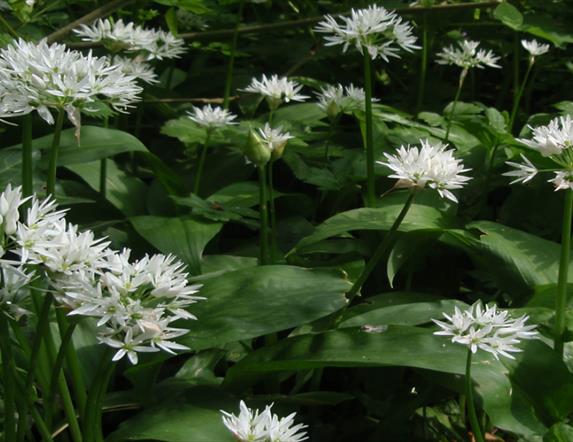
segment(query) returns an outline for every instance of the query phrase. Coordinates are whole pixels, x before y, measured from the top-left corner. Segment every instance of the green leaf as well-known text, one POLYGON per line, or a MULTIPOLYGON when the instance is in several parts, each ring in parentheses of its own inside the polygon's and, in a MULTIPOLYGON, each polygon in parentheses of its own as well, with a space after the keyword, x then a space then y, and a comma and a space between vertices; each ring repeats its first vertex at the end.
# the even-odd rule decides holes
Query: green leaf
POLYGON ((220 231, 223 224, 190 217, 169 218, 154 216, 137 216, 129 219, 135 230, 161 252, 165 254, 173 254, 181 259, 188 267, 192 275, 201 274, 201 261, 203 250, 210 240, 220 231))
POLYGON ((510 28, 516 30, 520 30, 523 23, 523 17, 519 10, 508 2, 504 2, 497 6, 493 13, 494 17, 510 28))
POLYGON ((559 423, 554 425, 550 429, 550 431, 545 434, 543 438, 543 442, 573 442, 573 427, 565 423, 559 423))
MULTIPOLYGON (((107 185, 106 198, 111 204, 127 216, 139 215, 146 212, 145 201, 148 188, 140 179, 128 175, 118 167, 114 161, 108 159, 106 180, 107 185)), ((92 189, 99 191, 100 183, 100 161, 93 162, 70 164, 65 167, 80 176, 92 189)))
MULTIPOLYGON (((389 199, 383 202, 384 206, 379 208, 361 208, 339 213, 328 219, 316 228, 314 232, 300 241, 291 253, 295 252, 304 252, 304 248, 325 239, 355 230, 389 230, 403 207, 403 201, 397 198, 389 199)), ((414 203, 409 210, 405 218, 401 224, 399 230, 405 232, 420 230, 439 231, 452 227, 454 222, 451 217, 436 207, 414 203)))
MULTIPOLYGON (((421 328, 401 326, 391 326, 381 331, 365 331, 355 328, 342 329, 319 334, 305 335, 288 338, 270 347, 263 348, 248 355, 230 369, 224 383, 230 387, 243 388, 248 384, 254 383, 266 374, 324 367, 370 367, 399 366, 423 369, 459 375, 463 375, 465 371, 466 347, 457 344, 453 344, 447 339, 433 335, 431 330, 421 328)), ((472 374, 478 394, 482 397, 484 409, 490 417, 494 426, 528 436, 545 433, 545 427, 534 414, 524 395, 518 387, 512 385, 502 364, 494 360, 487 354, 478 353, 474 359, 472 374)))
POLYGON ((344 294, 351 286, 350 282, 344 278, 341 272, 318 270, 279 265, 248 268, 230 272, 206 281, 199 294, 207 299, 193 306, 192 310, 199 320, 189 322, 190 333, 184 336, 181 341, 195 350, 209 348, 240 340, 248 339, 291 328, 310 322, 328 315, 344 307, 347 301, 344 294))

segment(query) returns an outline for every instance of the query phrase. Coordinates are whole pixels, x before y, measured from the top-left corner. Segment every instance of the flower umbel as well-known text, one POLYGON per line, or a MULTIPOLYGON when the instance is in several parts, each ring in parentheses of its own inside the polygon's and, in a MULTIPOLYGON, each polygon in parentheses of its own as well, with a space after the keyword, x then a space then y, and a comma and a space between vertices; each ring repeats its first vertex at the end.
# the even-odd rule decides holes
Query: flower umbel
POLYGON ((301 102, 310 97, 298 93, 302 90, 302 85, 300 85, 294 81, 290 80, 286 77, 280 77, 277 75, 272 75, 270 78, 263 74, 261 80, 253 78, 250 85, 244 89, 244 91, 261 95, 265 97, 271 110, 276 110, 280 104, 284 102, 297 101, 301 102))
MULTIPOLYGON (((341 113, 364 109, 365 93, 364 89, 351 84, 345 87, 340 84, 335 85, 328 85, 321 89, 317 95, 319 107, 332 119, 341 113)), ((373 98, 371 102, 376 102, 380 100, 373 98)))
POLYGON ((362 55, 366 51, 372 59, 381 58, 388 62, 390 57, 397 57, 400 49, 410 52, 419 48, 416 44, 416 38, 412 33, 412 26, 395 13, 377 5, 372 5, 367 8, 358 10, 352 9, 350 17, 340 17, 341 23, 329 15, 325 16, 324 20, 319 23, 315 29, 318 32, 327 34, 325 38, 327 46, 343 45, 343 52, 347 51, 349 47, 354 46, 362 55))
POLYGON ((294 425, 295 412, 284 418, 281 418, 277 415, 272 413, 271 409, 273 404, 266 406, 263 412, 249 409, 243 401, 240 401, 240 414, 236 416, 221 409, 223 423, 231 432, 239 442, 301 442, 307 439, 306 431, 301 431, 308 427, 303 424, 298 424, 294 425))
POLYGON ((236 115, 221 107, 217 106, 213 107, 209 104, 201 108, 194 107, 192 111, 188 112, 189 118, 200 126, 204 127, 207 129, 211 129, 223 127, 227 125, 238 124, 232 120, 236 120, 236 115))
POLYGON ((452 316, 442 313, 447 321, 433 320, 441 329, 433 334, 451 337, 452 342, 465 345, 474 353, 479 349, 489 352, 497 359, 501 356, 515 359, 510 353, 522 351, 516 346, 522 339, 535 339, 539 333, 535 331, 536 325, 526 325, 529 316, 524 315, 516 319, 512 318, 507 311, 499 310, 496 305, 484 306, 480 299, 467 309, 463 311, 456 307, 452 316))
POLYGON ((521 39, 521 43, 522 47, 529 52, 530 56, 533 57, 546 54, 550 48, 550 44, 543 44, 534 39, 530 40, 521 39))
POLYGON ((458 41, 458 47, 451 46, 443 48, 442 51, 437 54, 437 63, 445 65, 455 65, 467 70, 475 67, 480 68, 488 67, 497 68, 501 68, 497 63, 500 58, 494 54, 491 50, 477 49, 480 43, 476 41, 467 40, 458 41))
POLYGON ((440 196, 457 203, 457 199, 450 190, 462 188, 471 178, 461 174, 470 170, 464 167, 462 161, 455 158, 453 149, 447 150, 447 145, 442 143, 432 144, 427 140, 420 140, 422 147, 400 146, 395 156, 384 152, 387 162, 378 161, 378 163, 387 167, 395 172, 388 177, 400 180, 398 186, 403 187, 414 187, 423 188, 427 186, 438 191, 440 196))

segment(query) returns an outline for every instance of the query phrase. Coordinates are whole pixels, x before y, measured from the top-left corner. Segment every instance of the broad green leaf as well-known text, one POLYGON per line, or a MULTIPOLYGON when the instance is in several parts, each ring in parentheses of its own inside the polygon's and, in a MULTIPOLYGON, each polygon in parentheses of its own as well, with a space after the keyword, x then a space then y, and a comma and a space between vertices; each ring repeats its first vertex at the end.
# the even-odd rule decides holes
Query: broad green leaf
POLYGON ((573 427, 565 423, 559 423, 552 426, 549 431, 545 434, 543 438, 543 442, 573 442, 573 427))
POLYGON ((517 8, 507 2, 503 2, 495 8, 493 13, 494 17, 510 28, 516 30, 520 30, 523 23, 523 16, 517 8))
MULTIPOLYGON (((405 326, 390 326, 386 329, 379 331, 365 331, 355 328, 342 329, 319 334, 298 336, 284 340, 270 347, 263 348, 248 355, 230 369, 224 383, 231 387, 241 388, 258 380, 263 376, 270 373, 325 367, 362 367, 403 366, 459 375, 465 374, 466 347, 450 343, 448 339, 433 335, 432 330, 405 326)), ((478 394, 482 397, 484 406, 494 426, 520 434, 529 436, 545 433, 545 427, 533 412, 524 395, 517 386, 513 387, 501 363, 492 359, 490 355, 478 353, 474 359, 472 374, 478 394)))
POLYGON ((222 224, 191 217, 170 218, 153 216, 137 216, 129 219, 135 230, 161 252, 165 254, 173 254, 181 259, 188 267, 192 275, 201 274, 201 261, 203 250, 210 240, 220 231, 222 224))
POLYGON ((391 292, 376 296, 370 297, 362 303, 347 310, 339 323, 338 328, 344 328, 362 326, 369 326, 376 327, 386 325, 419 325, 430 322, 434 319, 440 319, 443 312, 452 312, 455 306, 462 307, 467 306, 459 300, 440 299, 434 295, 405 292, 391 292))
MULTIPOLYGON (((304 248, 325 239, 352 231, 361 230, 389 230, 403 207, 403 201, 399 199, 391 199, 382 202, 383 206, 379 208, 361 208, 339 213, 328 219, 316 228, 312 234, 304 238, 298 243, 293 251, 304 252, 304 248)), ((404 232, 419 230, 440 231, 453 226, 454 221, 443 211, 435 207, 414 203, 409 210, 399 229, 404 232)))
POLYGON ((350 285, 341 272, 318 270, 289 266, 280 266, 276 265, 241 269, 205 281, 199 295, 207 299, 195 304, 191 310, 199 319, 189 323, 190 333, 181 338, 182 342, 195 350, 215 347, 227 343, 256 337, 298 326, 326 316, 344 307, 347 301, 344 294, 349 290, 350 285))
MULTIPOLYGON (((130 176, 120 169, 113 160, 108 159, 106 181, 107 185, 106 198, 111 204, 127 216, 139 215, 145 212, 145 199, 148 187, 140 179, 130 176)), ((65 167, 79 176, 94 190, 99 191, 100 185, 100 161, 93 162, 70 164, 65 167)))
POLYGON ((234 438, 224 425, 221 419, 220 409, 236 412, 238 401, 226 396, 218 390, 210 388, 197 388, 188 390, 143 411, 135 416, 121 423, 120 428, 106 439, 110 442, 119 442, 129 440, 152 440, 168 442, 233 442, 234 438))

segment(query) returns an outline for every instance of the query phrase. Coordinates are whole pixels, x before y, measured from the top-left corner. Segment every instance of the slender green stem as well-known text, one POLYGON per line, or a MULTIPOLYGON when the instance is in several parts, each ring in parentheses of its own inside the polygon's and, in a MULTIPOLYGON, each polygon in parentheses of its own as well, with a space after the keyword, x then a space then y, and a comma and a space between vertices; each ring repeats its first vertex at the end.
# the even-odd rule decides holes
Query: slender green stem
POLYGON ((74 442, 82 442, 83 440, 77 416, 65 378, 61 372, 58 378, 58 389, 59 389, 65 415, 68 422, 71 435, 74 442))
POLYGON ((64 110, 60 109, 57 116, 55 125, 53 138, 50 152, 48 173, 47 182, 47 195, 55 195, 55 191, 57 168, 58 159, 61 133, 63 125, 64 117, 64 110))
POLYGON ((375 203, 375 185, 374 162, 373 124, 372 109, 372 85, 371 58, 368 52, 364 50, 364 71, 365 93, 365 133, 366 155, 367 194, 366 200, 368 207, 373 207, 375 203))
POLYGON ((86 418, 84 424, 84 433, 86 442, 95 442, 101 439, 102 430, 101 425, 100 413, 103 399, 114 367, 112 360, 110 351, 106 351, 102 357, 97 371, 90 387, 88 398, 86 405, 86 418))
POLYGON ((484 438, 482 432, 477 415, 475 405, 473 393, 473 385, 471 376, 471 372, 472 354, 471 349, 468 348, 468 352, 466 366, 466 385, 467 407, 468 412, 473 434, 475 438, 476 442, 484 442, 484 438))
POLYGON ((268 218, 267 197, 267 193, 266 189, 267 185, 266 172, 266 167, 263 165, 258 167, 259 181, 259 201, 260 223, 260 254, 259 265, 266 265, 268 262, 268 218))
POLYGON ((337 125, 341 115, 337 115, 337 116, 331 119, 330 121, 328 133, 324 144, 324 160, 325 166, 326 166, 329 160, 329 150, 332 139, 333 136, 337 125))
POLYGON ((565 328, 566 323, 565 319, 565 315, 567 304, 567 291, 568 273, 570 261, 571 233, 573 210, 573 190, 569 189, 565 191, 565 196, 562 226, 561 252, 559 270, 556 302, 554 348, 556 352, 562 357, 563 356, 565 328))
MULTIPOLYGON (((26 388, 22 385, 21 379, 16 378, 16 385, 19 394, 28 408, 32 417, 36 424, 36 427, 44 442, 52 442, 53 440, 48 426, 43 418, 37 410, 32 397, 28 396, 26 392, 26 388)), ((23 441, 26 434, 26 427, 18 427, 18 441, 23 441)), ((34 439, 30 438, 28 439, 32 440, 34 439)))
POLYGON ((200 155, 196 173, 194 183, 194 194, 198 196, 199 194, 201 179, 205 162, 209 143, 211 135, 211 130, 207 129, 205 141, 202 148, 200 155))
MULTIPOLYGON (((100 183, 99 190, 100 194, 105 200, 107 189, 107 158, 102 158, 100 161, 100 174, 99 185, 100 183)), ((109 125, 109 120, 106 115, 103 122, 103 127, 107 129, 109 125)))
POLYGON ((509 127, 510 132, 513 132, 513 128, 515 123, 515 121, 521 100, 531 72, 532 68, 534 64, 534 59, 535 58, 531 57, 522 83, 520 87, 514 100, 513 106, 510 118, 509 127))
POLYGON ((422 46, 422 53, 420 71, 419 79, 418 94, 416 108, 416 112, 420 112, 424 100, 426 83, 428 61, 429 45, 427 15, 425 12, 423 15, 422 46))
POLYGON ((1 14, 0 17, 0 23, 13 37, 17 38, 20 36, 19 35, 11 25, 5 19, 1 14))
POLYGON ((364 269, 347 294, 349 302, 356 296, 365 282, 380 260, 386 253, 393 243, 398 229, 409 210, 413 202, 415 194, 415 190, 412 190, 404 206, 388 232, 380 243, 372 256, 366 265, 364 269))
POLYGON ((33 192, 33 164, 32 135, 32 118, 31 114, 27 114, 22 117, 22 188, 23 196, 30 196, 33 192))
POLYGON ((271 238, 270 245, 270 263, 274 264, 276 260, 277 242, 277 229, 276 212, 274 198, 273 171, 273 165, 274 161, 270 160, 267 164, 268 172, 268 198, 270 221, 270 234, 271 238))
POLYGON ((461 71, 459 79, 458 86, 450 114, 448 117, 448 119, 445 137, 445 141, 447 144, 449 137, 453 116, 454 117, 457 104, 459 100, 464 82, 468 72, 468 68, 465 68, 461 71))
POLYGON ((8 325, 7 320, 3 312, 0 312, 0 347, 2 358, 2 369, 4 389, 3 406, 4 404, 4 440, 8 442, 16 441, 16 394, 15 389, 16 369, 8 325))
POLYGON ((239 9, 237 17, 237 22, 233 33, 231 46, 231 50, 229 59, 227 69, 224 93, 223 104, 224 109, 228 109, 229 105, 229 99, 233 81, 233 75, 235 58, 239 32, 239 27, 242 21, 245 0, 241 0, 239 5, 239 9))
MULTIPOLYGON (((63 336, 60 348, 60 353, 63 348, 66 363, 68 367, 74 391, 79 415, 83 419, 86 401, 86 388, 83 376, 83 371, 81 367, 78 355, 73 342, 73 332, 77 324, 77 320, 73 319, 69 324, 64 311, 60 309, 56 309, 56 315, 60 332, 63 336)), ((57 370, 54 367, 53 371, 57 370)))

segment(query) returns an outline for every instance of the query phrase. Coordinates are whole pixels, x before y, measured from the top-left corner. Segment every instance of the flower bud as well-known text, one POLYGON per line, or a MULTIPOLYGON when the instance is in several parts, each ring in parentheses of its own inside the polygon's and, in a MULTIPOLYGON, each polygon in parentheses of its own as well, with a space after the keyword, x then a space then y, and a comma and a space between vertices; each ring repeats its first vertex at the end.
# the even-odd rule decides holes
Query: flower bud
POLYGON ((253 130, 251 130, 244 148, 244 153, 249 160, 256 165, 260 167, 266 165, 271 158, 271 151, 268 147, 268 143, 264 142, 258 134, 253 130))
POLYGON ((271 153, 271 160, 274 161, 280 159, 282 156, 285 148, 288 142, 287 138, 284 141, 278 142, 273 143, 273 147, 271 153))

